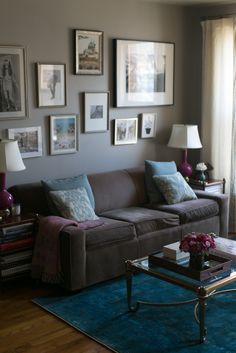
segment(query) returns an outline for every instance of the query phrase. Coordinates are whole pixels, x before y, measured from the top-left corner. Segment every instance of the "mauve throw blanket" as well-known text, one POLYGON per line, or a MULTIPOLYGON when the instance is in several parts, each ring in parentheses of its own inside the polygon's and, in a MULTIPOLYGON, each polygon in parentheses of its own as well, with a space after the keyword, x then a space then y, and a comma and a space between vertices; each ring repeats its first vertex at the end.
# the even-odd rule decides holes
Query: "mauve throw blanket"
POLYGON ((57 216, 47 216, 49 217, 44 217, 39 220, 39 225, 38 232, 36 236, 32 261, 32 265, 31 274, 32 278, 40 279, 44 282, 51 283, 60 283, 61 281, 60 247, 59 236, 60 231, 67 226, 74 226, 84 230, 96 227, 103 224, 103 223, 100 219, 92 221, 87 221, 79 223, 75 221, 57 216))

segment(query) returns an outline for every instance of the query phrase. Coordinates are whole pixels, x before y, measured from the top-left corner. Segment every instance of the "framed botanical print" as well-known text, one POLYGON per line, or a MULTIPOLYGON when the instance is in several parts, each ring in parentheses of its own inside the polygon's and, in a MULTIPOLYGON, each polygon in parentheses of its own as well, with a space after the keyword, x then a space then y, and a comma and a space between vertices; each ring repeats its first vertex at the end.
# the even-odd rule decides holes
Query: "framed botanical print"
POLYGON ((156 136, 156 124, 157 114, 155 113, 145 113, 141 114, 141 135, 140 133, 141 138, 155 138, 156 136))
POLYGON ((36 63, 37 74, 38 102, 38 107, 58 107, 66 105, 66 64, 48 64, 36 63))
POLYGON ((74 32, 75 38, 75 74, 86 75, 103 75, 103 31, 85 30, 76 29, 74 32))
POLYGON ((56 115, 50 116, 50 154, 52 155, 72 153, 75 153, 77 149, 77 117, 74 113, 70 115, 56 115))
POLYGON ((120 107, 149 106, 172 105, 174 93, 173 91, 174 83, 174 43, 167 43, 146 41, 130 40, 125 40, 115 39, 114 42, 116 79, 116 85, 115 106, 120 107))
POLYGON ((18 119, 27 117, 27 88, 26 65, 26 51, 24 47, 12 46, 0 46, 0 119, 18 119))
POLYGON ((31 127, 15 128, 8 129, 8 138, 11 139, 17 140, 19 148, 22 158, 26 158, 37 157, 42 156, 42 134, 40 125, 35 127, 31 127))
POLYGON ((84 126, 84 133, 95 132, 101 132, 109 130, 109 92, 86 92, 84 95, 84 111, 85 115, 84 126))
POLYGON ((136 118, 130 118, 126 119, 115 119, 114 143, 116 145, 133 144, 137 143, 138 120, 137 118, 136 118))

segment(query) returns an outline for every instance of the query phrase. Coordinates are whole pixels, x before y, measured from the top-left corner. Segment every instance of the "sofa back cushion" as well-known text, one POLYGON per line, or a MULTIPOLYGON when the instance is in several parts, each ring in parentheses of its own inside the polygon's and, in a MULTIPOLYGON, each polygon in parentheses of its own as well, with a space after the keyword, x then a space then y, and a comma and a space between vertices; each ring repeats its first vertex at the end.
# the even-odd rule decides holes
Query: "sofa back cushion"
POLYGON ((145 192, 144 172, 143 168, 135 168, 133 169, 121 170, 96 174, 88 175, 88 179, 90 183, 94 195, 95 201, 95 212, 98 214, 103 212, 109 210, 133 206, 142 204, 146 201, 145 192))

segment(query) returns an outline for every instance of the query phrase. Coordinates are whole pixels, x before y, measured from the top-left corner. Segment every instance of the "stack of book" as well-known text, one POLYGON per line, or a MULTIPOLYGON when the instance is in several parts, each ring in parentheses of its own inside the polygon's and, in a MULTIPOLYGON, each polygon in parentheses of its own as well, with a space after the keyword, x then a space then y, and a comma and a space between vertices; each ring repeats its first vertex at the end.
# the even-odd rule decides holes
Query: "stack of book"
POLYGON ((32 257, 32 252, 34 240, 33 233, 34 221, 28 221, 22 222, 19 224, 7 224, 0 227, 0 280, 6 280, 16 276, 21 275, 30 271, 31 267, 32 257))
POLYGON ((163 247, 163 252, 164 256, 168 258, 173 260, 178 261, 185 259, 189 257, 189 253, 184 252, 179 249, 180 241, 173 243, 167 245, 163 247))

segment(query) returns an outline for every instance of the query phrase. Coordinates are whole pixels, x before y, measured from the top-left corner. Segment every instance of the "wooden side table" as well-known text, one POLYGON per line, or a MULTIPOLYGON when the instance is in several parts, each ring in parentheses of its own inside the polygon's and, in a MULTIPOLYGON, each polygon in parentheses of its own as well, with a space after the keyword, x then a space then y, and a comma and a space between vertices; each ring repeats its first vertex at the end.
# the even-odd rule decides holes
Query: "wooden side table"
POLYGON ((214 179, 210 179, 207 181, 202 182, 198 180, 192 179, 189 180, 189 184, 193 190, 201 190, 213 193, 220 194, 225 193, 225 183, 226 183, 225 179, 220 180, 214 179))

